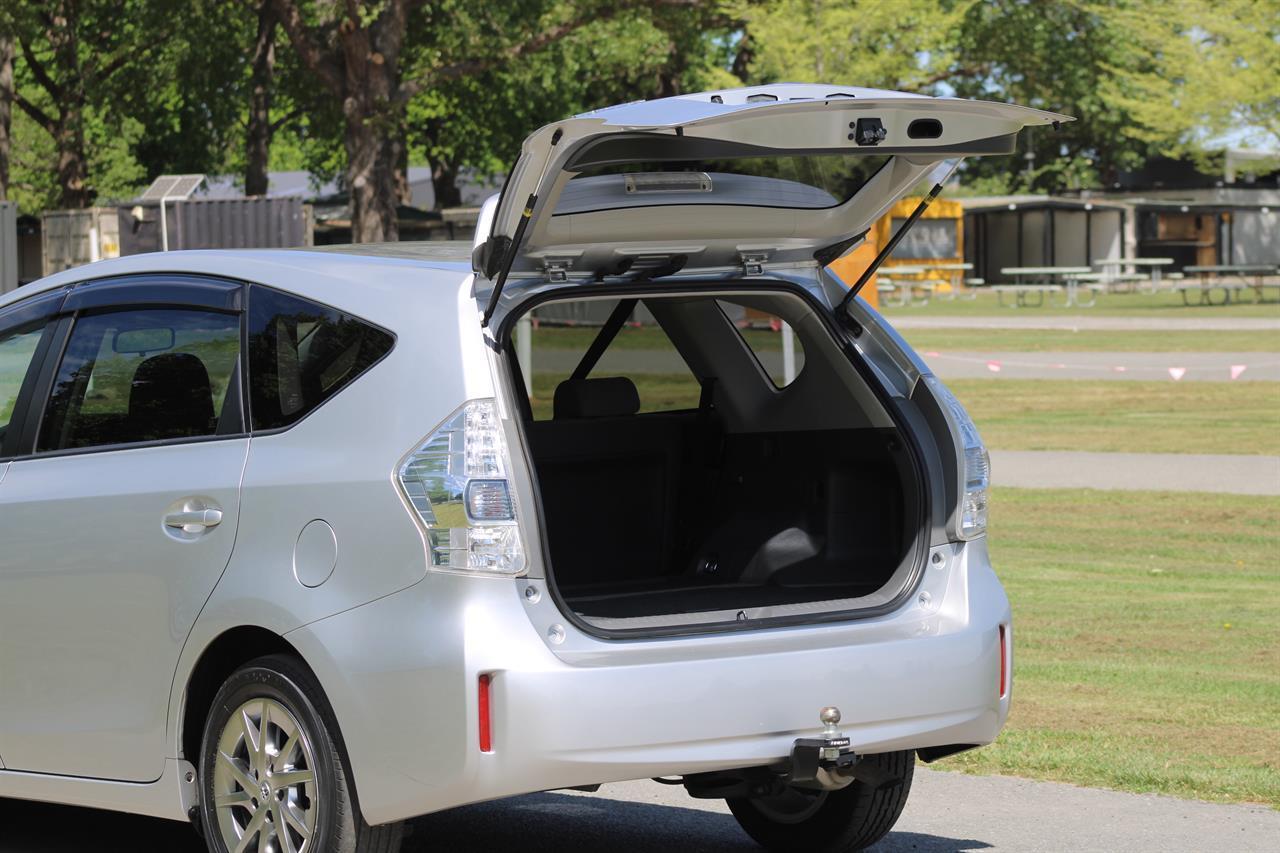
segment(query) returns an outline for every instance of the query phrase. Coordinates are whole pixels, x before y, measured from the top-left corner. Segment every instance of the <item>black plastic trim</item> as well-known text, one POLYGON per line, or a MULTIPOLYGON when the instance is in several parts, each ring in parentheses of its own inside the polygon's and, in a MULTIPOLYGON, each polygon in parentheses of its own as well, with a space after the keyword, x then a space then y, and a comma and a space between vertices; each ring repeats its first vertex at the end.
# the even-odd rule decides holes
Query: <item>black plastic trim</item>
POLYGON ((921 761, 925 763, 930 763, 955 754, 980 747, 980 744, 951 744, 939 746, 919 748, 916 752, 921 761))
POLYGON ((17 450, 18 456, 27 457, 34 455, 40 428, 51 393, 56 374, 64 355, 74 322, 73 317, 64 315, 50 324, 49 339, 25 411, 24 423, 17 450))
MULTIPOLYGON (((706 635, 857 621, 893 613, 912 597, 924 576, 930 545, 932 495, 929 490, 926 455, 915 432, 908 428, 899 404, 877 378, 872 368, 858 353, 851 337, 835 320, 830 309, 800 284, 773 279, 750 279, 751 291, 787 293, 796 296, 813 308, 837 344, 892 419, 913 463, 918 511, 914 548, 915 558, 912 572, 899 592, 889 602, 873 607, 736 622, 720 622, 652 628, 615 630, 601 628, 584 620, 566 603, 555 582, 545 525, 540 487, 522 417, 517 426, 521 434, 523 458, 532 483, 547 589, 561 614, 580 631, 597 639, 619 641, 706 635)), ((511 308, 496 331, 495 345, 502 348, 519 317, 541 304, 579 296, 607 295, 622 298, 650 295, 710 295, 734 290, 740 279, 681 282, 675 290, 669 282, 662 286, 582 285, 535 294, 511 308)))
MULTIPOLYGON (((27 413, 35 397, 36 389, 45 370, 49 352, 57 335, 58 319, 48 318, 45 322, 41 335, 28 366, 18 393, 8 426, 0 443, 0 461, 22 457, 27 427, 27 413)), ((39 318, 31 321, 13 325, 8 328, 19 328, 40 323, 39 318)))
POLYGON ((242 282, 220 278, 179 274, 154 274, 148 273, 101 279, 78 285, 67 297, 62 307, 62 312, 83 311, 103 308, 118 309, 152 306, 166 306, 209 309, 228 312, 240 312, 244 305, 242 282))
POLYGON ((657 133, 636 132, 588 138, 581 143, 563 166, 564 171, 581 171, 588 168, 646 161, 669 161, 839 154, 848 155, 871 154, 901 154, 947 156, 971 156, 1012 153, 1015 149, 1017 133, 1004 134, 955 144, 928 146, 879 145, 864 148, 848 145, 842 133, 839 145, 815 146, 807 148, 783 149, 727 141, 657 133))

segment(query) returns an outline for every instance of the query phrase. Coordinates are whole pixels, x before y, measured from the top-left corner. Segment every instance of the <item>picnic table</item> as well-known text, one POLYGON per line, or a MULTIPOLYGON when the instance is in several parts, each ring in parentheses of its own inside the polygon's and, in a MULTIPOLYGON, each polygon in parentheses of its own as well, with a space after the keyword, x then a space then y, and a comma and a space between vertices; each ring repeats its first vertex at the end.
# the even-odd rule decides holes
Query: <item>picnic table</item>
POLYGON ((940 277, 945 279, 950 289, 940 294, 935 290, 935 295, 940 298, 951 299, 961 298, 966 299, 976 299, 976 293, 964 289, 963 285, 979 281, 975 279, 965 277, 964 273, 972 271, 973 263, 953 262, 922 264, 926 274, 934 272, 943 273, 940 277))
POLYGON ((1015 295, 1012 307, 1038 307, 1044 304, 1046 296, 1050 298, 1059 293, 1065 293, 1064 305, 1068 307, 1092 307, 1096 302, 1097 294, 1106 289, 1104 284, 1089 282, 1081 277, 1092 274, 1091 267, 1067 266, 1049 266, 1045 267, 1006 267, 1001 269, 1002 274, 1013 276, 1015 283, 1011 285, 996 285, 989 288, 997 293, 999 303, 1004 306, 1003 294, 1011 292, 1015 295), (1087 302, 1081 299, 1080 293, 1082 289, 1090 293, 1091 297, 1087 302), (1027 300, 1030 294, 1036 294, 1039 300, 1033 305, 1027 300), (1062 284, 1046 283, 1046 280, 1061 277, 1062 284), (1031 282, 1023 281, 1029 276, 1037 281, 1031 282))
POLYGON ((884 295, 885 304, 894 306, 905 307, 914 304, 922 307, 927 304, 935 289, 934 283, 921 280, 917 278, 925 273, 925 268, 921 266, 895 266, 882 268, 877 277, 877 291, 884 295), (912 276, 905 279, 901 276, 912 276))
POLYGON ((1163 268, 1174 265, 1174 259, 1167 257, 1147 257, 1145 258, 1119 258, 1095 259, 1093 263, 1102 269, 1104 280, 1109 284, 1115 281, 1128 281, 1149 280, 1151 293, 1156 293, 1162 284, 1163 268), (1133 268, 1135 277, 1131 277, 1123 271, 1126 266, 1133 268), (1137 270, 1143 267, 1147 268, 1147 274, 1143 275, 1137 274, 1137 270), (1114 273, 1109 272, 1114 267, 1114 273))
POLYGON ((1184 274, 1198 276, 1199 282, 1186 282, 1177 286, 1185 304, 1191 305, 1188 294, 1194 292, 1199 293, 1199 305, 1213 305, 1212 294, 1213 290, 1220 290, 1223 295, 1221 304, 1227 304, 1242 291, 1253 290, 1259 303, 1264 299, 1263 289, 1267 287, 1280 288, 1280 280, 1267 281, 1268 277, 1275 277, 1280 271, 1276 264, 1220 264, 1216 265, 1200 265, 1184 267, 1184 274))

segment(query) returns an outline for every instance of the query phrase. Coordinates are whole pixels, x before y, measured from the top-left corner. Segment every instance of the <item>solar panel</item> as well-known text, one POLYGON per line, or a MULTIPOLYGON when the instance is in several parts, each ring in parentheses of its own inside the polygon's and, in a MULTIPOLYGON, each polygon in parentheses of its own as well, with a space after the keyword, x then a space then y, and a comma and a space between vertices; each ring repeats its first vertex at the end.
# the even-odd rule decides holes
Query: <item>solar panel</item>
POLYGON ((190 174, 186 175, 164 175, 157 177, 138 200, 145 201, 158 201, 162 199, 185 199, 190 197, 205 181, 206 176, 202 174, 190 174))

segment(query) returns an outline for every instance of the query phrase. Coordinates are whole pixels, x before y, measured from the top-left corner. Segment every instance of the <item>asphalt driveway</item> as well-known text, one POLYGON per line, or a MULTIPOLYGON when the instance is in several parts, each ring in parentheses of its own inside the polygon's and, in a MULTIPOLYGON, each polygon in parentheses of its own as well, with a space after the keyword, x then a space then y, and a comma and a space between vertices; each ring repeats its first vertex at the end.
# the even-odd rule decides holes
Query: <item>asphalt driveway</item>
MULTIPOLYGON (((1212 804, 1151 795, 1139 795, 1003 777, 978 777, 918 768, 913 793, 895 831, 873 849, 876 853, 926 853, 1072 851, 1107 851, 1111 853, 1227 850, 1237 853, 1274 850, 1280 834, 1280 813, 1265 806, 1212 804)), ((599 793, 549 792, 453 810, 416 821, 405 853, 425 853, 430 850, 541 851, 611 850, 620 853, 684 850, 744 852, 758 849, 738 827, 722 801, 692 800, 680 789, 645 781, 607 785, 599 793)), ((0 800, 0 853, 121 853, 148 850, 185 853, 204 850, 189 828, 181 824, 92 811, 0 800)))

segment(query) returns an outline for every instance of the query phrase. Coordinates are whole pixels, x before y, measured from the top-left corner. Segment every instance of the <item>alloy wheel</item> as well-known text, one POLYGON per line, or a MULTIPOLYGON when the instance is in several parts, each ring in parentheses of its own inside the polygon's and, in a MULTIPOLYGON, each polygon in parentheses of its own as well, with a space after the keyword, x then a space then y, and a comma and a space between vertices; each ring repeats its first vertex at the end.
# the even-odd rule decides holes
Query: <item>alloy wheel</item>
POLYGON ((320 802, 315 759, 310 739, 295 715, 284 705, 270 698, 254 698, 241 705, 230 717, 222 730, 214 760, 213 789, 217 828, 226 849, 234 853, 309 853, 316 830, 320 802))

